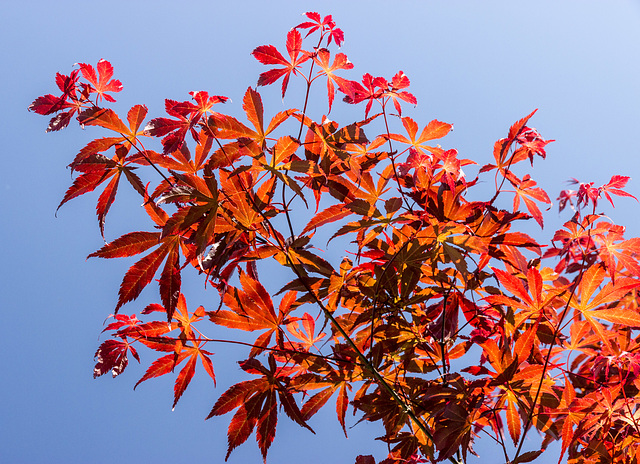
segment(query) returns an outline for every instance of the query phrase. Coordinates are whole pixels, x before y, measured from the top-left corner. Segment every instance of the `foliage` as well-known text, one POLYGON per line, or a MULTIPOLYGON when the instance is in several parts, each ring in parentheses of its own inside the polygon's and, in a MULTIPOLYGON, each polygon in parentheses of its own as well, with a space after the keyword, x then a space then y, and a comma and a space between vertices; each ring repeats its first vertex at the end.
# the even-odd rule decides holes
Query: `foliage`
MULTIPOLYGON (((248 377, 219 396, 206 418, 233 413, 228 430, 228 454, 254 433, 265 461, 281 413, 308 430, 311 417, 334 400, 338 422, 346 435, 346 413, 350 406, 364 421, 381 421, 389 453, 383 463, 465 462, 479 436, 494 441, 508 463, 534 461, 554 439, 561 441, 561 457, 572 463, 637 462, 640 455, 640 313, 638 309, 640 238, 624 239, 624 229, 597 211, 598 201, 613 195, 633 197, 623 190, 629 178, 615 175, 602 187, 580 182, 578 190, 561 192, 560 209, 571 205, 574 215, 545 246, 521 230, 533 220, 543 227, 542 206, 552 206, 548 194, 527 174, 515 174, 545 155, 546 141, 528 124, 535 111, 516 122, 494 146, 492 163, 482 166, 473 180, 462 168, 476 163, 434 143, 452 130, 451 124, 434 120, 423 125, 402 114, 403 106, 418 103, 402 70, 388 80, 365 73, 359 81, 345 77, 354 64, 330 48, 341 45, 345 36, 330 17, 308 12, 306 20, 287 33, 284 54, 274 45, 257 46, 252 55, 269 68, 259 76, 258 87, 280 83, 283 99, 292 79, 302 79, 306 92, 302 110, 288 109, 267 118, 259 91, 249 86, 241 103, 248 123, 217 111, 227 98, 199 91, 186 101, 165 100, 167 117, 147 119, 147 107, 136 104, 123 119, 107 106, 123 88, 106 59, 55 77, 61 96, 46 95, 35 100, 29 110, 52 116, 47 131, 59 131, 75 118, 81 126, 99 126, 109 134, 83 146, 69 167, 78 174, 59 205, 101 187, 96 209, 101 234, 121 180, 126 180, 141 197, 153 226, 150 231, 133 231, 109 242, 88 257, 109 258, 136 257, 122 281, 112 321, 104 330, 112 336, 97 349, 94 376, 123 373, 130 355, 139 361, 138 347, 159 353, 139 382, 176 372, 174 407, 188 386, 198 365, 216 382, 210 347, 213 343, 244 343, 251 351, 239 364, 248 377), (347 104, 364 104, 364 119, 347 125, 308 115, 310 88, 326 85, 328 113, 339 91, 347 104), (190 310, 181 289, 184 269, 193 267, 219 296, 219 304, 190 310), (143 308, 143 320, 119 312, 157 278, 160 300, 143 308), (214 339, 205 333, 220 327, 253 333, 252 342, 214 339), (485 200, 471 200, 481 176, 493 176, 495 191, 485 200), (345 247, 346 257, 335 263, 319 249, 325 240, 345 247), (289 274, 276 288, 261 276, 276 265, 289 274), (540 448, 525 450, 525 438, 534 429, 541 435, 540 448), (160 177, 152 188, 137 176, 140 168, 160 177), (146 148, 152 139, 160 139, 161 151, 146 148), (506 210, 497 199, 514 197, 506 210)), ((356 463, 376 463, 372 456, 358 456, 356 463)))

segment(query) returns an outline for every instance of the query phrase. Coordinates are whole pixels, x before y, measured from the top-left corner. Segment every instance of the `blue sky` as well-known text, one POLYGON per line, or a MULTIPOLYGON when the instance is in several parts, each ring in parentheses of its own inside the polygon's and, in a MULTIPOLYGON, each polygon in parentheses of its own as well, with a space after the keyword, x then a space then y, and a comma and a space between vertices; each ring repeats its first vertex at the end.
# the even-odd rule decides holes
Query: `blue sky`
MULTIPOLYGON (((640 197, 640 165, 637 138, 640 125, 640 1, 618 1, 372 1, 126 1, 96 2, 0 1, 1 123, 3 141, 0 214, 2 253, 0 284, 5 335, 0 365, 0 463, 174 462, 178 459, 220 463, 225 456, 228 416, 203 422, 218 395, 242 377, 233 361, 246 354, 240 349, 217 346, 214 360, 219 386, 214 390, 207 376, 198 375, 172 413, 173 378, 157 379, 131 390, 152 358, 144 357, 143 366, 131 365, 120 378, 92 380, 93 357, 105 319, 113 310, 119 283, 131 261, 84 260, 103 244, 94 214, 95 194, 75 200, 53 215, 71 180, 66 166, 84 144, 101 133, 76 128, 45 135, 47 120, 25 110, 37 96, 57 92, 53 80, 56 72, 68 73, 76 62, 96 63, 101 57, 111 61, 124 87, 114 108, 124 113, 133 104, 146 103, 152 116, 161 116, 164 98, 187 100, 189 90, 203 90, 231 97, 234 103, 225 109, 239 114, 242 95, 264 69, 249 54, 257 46, 270 43, 282 49, 286 32, 300 21, 305 10, 332 15, 346 37, 342 50, 356 66, 350 75, 354 80, 366 72, 389 77, 402 69, 409 77, 419 105, 406 113, 423 124, 434 118, 455 124, 455 130, 442 142, 481 164, 491 161, 493 141, 505 135, 510 124, 539 107, 531 122, 545 138, 553 139, 546 161, 536 163, 532 175, 554 200, 570 176, 601 185, 616 173, 633 177, 627 191, 640 197)), ((316 437, 282 417, 269 458, 269 463, 353 463, 357 454, 385 455, 385 447, 372 440, 381 430, 366 423, 355 426, 346 441, 332 412, 328 411, 313 418, 316 437)), ((137 227, 137 207, 127 207, 124 193, 107 220, 107 235, 112 239, 137 227)), ((640 235, 639 203, 619 198, 615 211, 602 205, 615 221, 628 227, 628 237, 640 235)), ((252 437, 229 458, 231 463, 262 462, 252 437)), ((555 208, 546 216, 547 228, 536 236, 547 237, 566 219, 555 208)), ((284 108, 276 88, 262 90, 270 114, 284 108)), ((191 282, 182 291, 206 297, 199 282, 191 282)), ((331 117, 337 119, 350 113, 337 100, 331 117)), ((301 105, 292 91, 284 105, 301 105)), ((140 305, 153 301, 154 293, 143 293, 140 305)), ((553 454, 544 462, 558 462, 553 454)))

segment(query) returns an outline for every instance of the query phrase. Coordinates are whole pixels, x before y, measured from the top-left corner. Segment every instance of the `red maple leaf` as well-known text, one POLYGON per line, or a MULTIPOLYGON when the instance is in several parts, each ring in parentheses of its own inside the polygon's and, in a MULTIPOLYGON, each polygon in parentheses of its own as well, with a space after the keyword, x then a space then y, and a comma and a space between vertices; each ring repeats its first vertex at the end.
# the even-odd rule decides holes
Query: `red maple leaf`
POLYGON ((549 204, 551 208, 551 202, 547 194, 543 189, 535 187, 536 182, 532 180, 528 173, 516 187, 513 206, 514 212, 518 211, 520 200, 521 198, 523 200, 529 212, 540 226, 543 229, 543 219, 542 214, 534 201, 535 200, 549 204))
POLYGON ((315 320, 309 313, 304 313, 303 317, 298 321, 292 321, 286 325, 289 333, 302 342, 303 343, 295 342, 288 342, 296 351, 309 351, 310 349, 315 347, 315 344, 325 337, 325 333, 321 332, 315 335, 315 320))
POLYGON ((615 206, 609 194, 613 194, 619 196, 630 197, 638 201, 636 197, 622 190, 630 179, 630 177, 624 176, 616 175, 611 178, 609 182, 601 187, 601 191, 605 196, 612 206, 615 206))
POLYGON ((89 93, 98 93, 97 102, 102 98, 110 102, 115 102, 115 99, 105 92, 120 92, 123 88, 122 84, 119 80, 113 79, 113 67, 109 61, 102 59, 97 62, 97 75, 95 69, 91 65, 83 63, 78 63, 83 76, 89 83, 89 93))
POLYGON ((64 93, 59 97, 49 94, 38 98, 30 105, 28 109, 42 115, 47 115, 52 114, 61 110, 73 106, 66 100, 74 96, 75 96, 79 70, 73 70, 68 77, 59 73, 56 74, 56 83, 59 89, 64 93))
POLYGON ((365 73, 362 79, 362 84, 355 81, 351 81, 348 87, 349 93, 344 98, 344 102, 351 104, 357 104, 363 101, 367 101, 365 112, 365 117, 367 117, 374 101, 379 101, 388 86, 387 81, 381 77, 374 78, 371 74, 365 73))
POLYGON ((418 125, 411 117, 403 117, 401 120, 408 136, 408 138, 400 134, 388 134, 390 139, 411 145, 417 151, 423 153, 427 152, 440 155, 444 153, 443 149, 425 144, 428 141, 441 138, 445 136, 453 129, 453 125, 436 120, 429 121, 418 137, 418 125))
POLYGON ((599 234, 598 237, 602 243, 597 252, 606 268, 609 272, 612 282, 615 282, 615 277, 619 266, 623 266, 634 275, 640 275, 640 265, 636 259, 640 254, 640 238, 632 238, 625 241, 621 233, 619 233, 613 226, 611 230, 606 234, 599 234))
POLYGON ((412 94, 403 90, 409 87, 410 81, 403 71, 400 71, 393 76, 391 84, 386 90, 385 95, 388 95, 392 99, 397 112, 401 117, 401 106, 399 100, 404 101, 413 105, 417 105, 417 98, 412 94))
POLYGON ((326 49, 322 49, 318 51, 315 61, 322 69, 320 75, 327 75, 327 84, 329 107, 329 112, 331 112, 332 104, 334 99, 335 89, 334 83, 338 86, 339 90, 347 95, 352 93, 351 86, 351 81, 335 75, 334 72, 341 69, 352 69, 353 65, 343 53, 339 53, 336 55, 332 64, 329 63, 330 59, 330 52, 326 49))
POLYGON ((172 353, 161 357, 152 363, 142 378, 135 384, 134 389, 142 382, 152 378, 162 376, 174 371, 176 366, 187 360, 186 363, 177 376, 174 388, 174 400, 172 408, 174 408, 191 381, 195 372, 195 366, 199 357, 208 375, 215 381, 215 376, 212 363, 209 357, 214 354, 201 349, 199 341, 192 341, 193 345, 182 346, 181 351, 176 355, 172 353))
POLYGON ((284 98, 287 88, 290 76, 292 74, 296 75, 301 64, 309 59, 309 55, 302 50, 302 39, 300 34, 297 29, 292 29, 287 35, 286 46, 290 59, 288 60, 272 45, 265 45, 257 47, 251 54, 264 65, 278 65, 283 67, 271 69, 260 74, 258 82, 258 86, 264 86, 272 84, 283 77, 282 88, 282 97, 284 98))
POLYGON ((227 102, 228 98, 223 96, 209 96, 208 92, 202 91, 197 92, 189 92, 196 104, 187 101, 179 102, 168 99, 165 100, 165 109, 167 113, 176 119, 164 118, 156 118, 151 120, 144 129, 145 133, 152 136, 162 137, 163 154, 169 154, 182 148, 187 133, 190 131, 194 140, 199 141, 199 136, 195 129, 196 124, 207 114, 212 112, 211 108, 214 104, 227 102))
POLYGON ((546 155, 545 147, 548 144, 556 140, 544 140, 540 135, 535 128, 530 128, 525 126, 516 138, 516 141, 521 144, 521 147, 517 150, 521 152, 521 156, 525 156, 529 158, 532 165, 533 165, 533 156, 538 155, 545 159, 546 155))
POLYGON ((277 421, 277 399, 287 415, 298 424, 314 432, 306 423, 287 385, 288 379, 282 369, 278 368, 274 356, 269 354, 269 368, 264 367, 255 357, 239 363, 244 372, 262 376, 256 379, 241 382, 232 386, 220 396, 206 419, 237 409, 228 428, 228 451, 225 460, 229 457, 232 450, 246 441, 257 426, 256 439, 265 462, 268 449, 271 445, 275 436, 277 421))
POLYGON ((111 371, 114 378, 125 370, 128 364, 127 352, 130 352, 135 359, 140 363, 140 359, 135 349, 125 340, 116 340, 110 339, 102 343, 94 355, 97 360, 94 370, 93 377, 96 378, 103 375, 108 372, 111 371))
POLYGON ((282 347, 283 337, 281 326, 286 323, 288 314, 296 308, 295 299, 295 292, 289 292, 283 297, 277 316, 269 294, 260 282, 241 271, 239 275, 239 279, 242 286, 242 290, 229 286, 224 296, 224 304, 232 310, 219 310, 210 314, 211 321, 222 326, 248 331, 265 330, 256 340, 250 354, 252 356, 256 356, 268 348, 274 334, 276 335, 277 345, 282 347))
POLYGON ((117 132, 121 137, 111 137, 94 140, 81 151, 70 165, 71 169, 84 173, 77 177, 65 194, 58 208, 73 198, 92 191, 108 179, 112 179, 99 197, 96 209, 100 230, 104 238, 104 225, 106 216, 115 199, 119 181, 123 174, 137 192, 144 196, 144 185, 134 171, 136 167, 130 166, 132 159, 127 156, 131 147, 137 143, 137 138, 140 134, 139 127, 147 112, 146 106, 136 105, 129 111, 128 116, 129 127, 126 126, 112 110, 94 107, 82 112, 78 117, 80 123, 86 125, 97 125, 117 132), (115 146, 115 156, 109 158, 99 153, 115 146))
POLYGON ((476 163, 467 159, 458 159, 458 153, 456 149, 451 149, 439 154, 434 155, 437 162, 434 166, 434 170, 438 168, 439 169, 434 176, 434 180, 439 181, 446 184, 452 192, 454 192, 456 183, 460 182, 464 185, 466 185, 465 175, 460 166, 476 163))
POLYGON ((309 36, 312 33, 318 30, 323 34, 329 31, 329 36, 327 44, 331 44, 334 39, 339 48, 344 40, 344 34, 342 30, 336 27, 335 23, 332 18, 332 15, 327 15, 322 20, 320 14, 313 12, 308 12, 304 14, 312 21, 307 21, 299 24, 293 29, 309 29, 305 38, 309 36))
MULTIPOLYGON (((170 322, 179 300, 181 282, 180 265, 180 248, 184 243, 182 235, 170 234, 163 235, 159 232, 147 232, 141 231, 126 234, 119 238, 114 240, 87 257, 114 258, 135 256, 157 245, 157 248, 143 257, 128 269, 119 288, 119 296, 115 312, 126 303, 136 299, 142 291, 152 280, 163 262, 165 262, 159 282, 160 295, 167 314, 167 320, 170 322)), ((146 201, 144 205, 151 218, 161 227, 165 226, 169 218, 167 214, 152 202, 146 201)))
POLYGON ((50 94, 37 98, 28 108, 28 109, 42 115, 47 115, 57 113, 50 121, 48 126, 45 132, 57 131, 67 127, 74 115, 81 110, 88 97, 88 88, 79 95, 77 91, 77 84, 79 77, 79 70, 73 70, 68 77, 57 72, 56 77, 56 83, 59 89, 64 93, 59 97, 50 94), (67 109, 69 110, 61 113, 58 112, 67 109))
MULTIPOLYGON (((173 372, 176 366, 188 360, 177 376, 174 388, 174 408, 189 384, 195 372, 196 360, 200 359, 205 370, 215 383, 216 379, 210 356, 213 354, 202 349, 205 342, 195 339, 192 324, 202 319, 204 315, 204 309, 201 305, 193 313, 189 313, 184 295, 180 294, 176 311, 174 315, 177 322, 172 323, 163 333, 169 332, 177 328, 181 330, 180 337, 174 338, 153 336, 153 326, 151 332, 138 339, 147 346, 158 351, 173 352, 159 358, 152 363, 142 378, 135 384, 134 389, 141 383, 151 378, 161 376, 173 372)), ((161 307, 151 307, 145 312, 160 311, 167 311, 161 307)), ((134 335, 141 336, 140 332, 134 335)), ((163 324, 166 328, 168 324, 163 324)))

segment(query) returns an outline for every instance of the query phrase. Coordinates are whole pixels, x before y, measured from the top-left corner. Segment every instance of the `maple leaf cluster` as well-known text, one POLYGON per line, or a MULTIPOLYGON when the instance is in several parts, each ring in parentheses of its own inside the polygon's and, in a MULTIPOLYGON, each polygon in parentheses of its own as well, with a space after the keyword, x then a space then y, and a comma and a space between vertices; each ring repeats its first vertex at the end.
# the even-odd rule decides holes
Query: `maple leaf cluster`
MULTIPOLYGON (((47 131, 64 129, 74 117, 81 126, 97 126, 108 132, 83 147, 69 166, 78 174, 59 205, 104 185, 96 208, 101 235, 122 178, 140 195, 151 226, 149 231, 132 231, 107 243, 88 257, 134 259, 120 286, 106 340, 97 348, 94 376, 122 374, 130 355, 140 363, 139 347, 159 354, 136 385, 152 378, 176 373, 173 408, 190 384, 199 363, 215 385, 213 344, 235 343, 247 346, 248 357, 238 363, 247 377, 220 395, 206 418, 231 413, 227 456, 253 434, 265 461, 282 413, 310 431, 312 417, 331 402, 345 436, 349 407, 364 420, 381 423, 389 452, 381 463, 465 462, 478 438, 492 439, 507 464, 533 461, 556 439, 569 463, 632 463, 640 459, 640 312, 638 305, 640 238, 624 238, 625 230, 597 211, 598 200, 613 195, 636 198, 623 190, 629 178, 615 175, 604 187, 579 182, 579 190, 560 193, 560 210, 570 203, 576 212, 545 246, 521 230, 532 220, 543 228, 542 206, 551 207, 550 196, 526 173, 516 173, 546 154, 547 141, 529 123, 535 111, 518 121, 494 144, 492 164, 481 166, 475 178, 463 170, 476 163, 437 143, 452 130, 452 125, 435 119, 423 125, 401 112, 418 103, 402 70, 387 79, 367 74, 351 80, 353 65, 344 53, 334 53, 330 47, 343 45, 344 35, 331 17, 306 12, 306 20, 287 33, 284 54, 274 45, 257 46, 252 55, 269 68, 259 76, 257 87, 280 83, 283 98, 293 77, 306 85, 302 110, 288 109, 267 117, 258 88, 248 87, 242 102, 246 121, 216 111, 228 98, 198 91, 185 101, 166 100, 166 116, 147 120, 147 107, 138 104, 128 111, 125 121, 103 104, 115 102, 111 94, 123 90, 108 61, 80 65, 68 75, 55 76, 61 96, 45 95, 28 107, 35 113, 52 116, 47 131), (308 102, 318 84, 326 83, 328 113, 339 91, 345 103, 364 106, 364 119, 346 125, 307 113, 308 102), (187 268, 194 269, 218 297, 218 304, 189 311, 181 279, 187 268), (124 306, 134 308, 143 289, 157 282, 159 300, 143 307, 140 317, 119 313, 124 306), (488 199, 474 199, 474 188, 485 173, 494 173, 495 193, 488 199), (289 277, 274 289, 262 277, 276 266, 287 270, 289 277), (336 261, 320 249, 329 244, 344 244, 344 258, 336 261), (254 334, 251 342, 219 338, 230 329, 254 334), (524 439, 535 429, 542 438, 536 447, 524 439), (498 197, 514 196, 510 209, 499 208, 498 197), (143 183, 139 171, 151 179, 143 183)), ((374 456, 357 457, 356 464, 376 464, 374 456)))

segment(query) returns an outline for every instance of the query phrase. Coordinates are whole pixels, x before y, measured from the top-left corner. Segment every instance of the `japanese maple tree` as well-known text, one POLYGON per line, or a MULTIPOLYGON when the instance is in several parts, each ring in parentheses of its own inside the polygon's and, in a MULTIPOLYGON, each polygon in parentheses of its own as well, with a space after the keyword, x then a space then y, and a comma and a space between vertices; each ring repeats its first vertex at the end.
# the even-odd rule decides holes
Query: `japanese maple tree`
POLYGON ((560 192, 560 211, 569 206, 574 213, 548 244, 540 243, 525 230, 544 226, 543 210, 551 208, 551 199, 526 169, 546 156, 547 141, 530 124, 534 111, 513 124, 494 146, 492 160, 474 160, 440 145, 453 126, 443 121, 416 121, 402 111, 418 103, 402 70, 387 79, 366 73, 354 80, 351 60, 335 50, 345 39, 332 17, 307 12, 305 21, 287 32, 284 46, 261 45, 252 56, 266 66, 255 87, 248 87, 241 104, 246 117, 238 119, 220 111, 228 98, 203 91, 190 92, 184 101, 165 100, 166 116, 148 118, 146 106, 138 104, 121 116, 108 106, 123 88, 108 60, 79 65, 67 75, 56 74, 57 92, 37 98, 28 109, 51 117, 47 131, 59 131, 75 120, 82 126, 98 126, 96 139, 81 148, 69 166, 77 176, 59 204, 99 189, 96 209, 100 234, 105 238, 105 221, 121 183, 128 183, 141 198, 150 230, 130 232, 106 242, 91 258, 131 258, 132 264, 122 280, 104 342, 97 348, 94 377, 122 374, 131 359, 147 358, 147 371, 135 385, 161 375, 175 376, 174 408, 198 369, 216 381, 214 344, 237 343, 247 346, 246 359, 237 360, 246 378, 220 394, 206 419, 230 413, 227 456, 253 434, 265 461, 282 414, 311 431, 313 416, 324 407, 335 408, 338 424, 346 434, 349 408, 362 420, 381 422, 388 456, 358 456, 356 463, 466 462, 479 438, 493 442, 506 464, 535 461, 553 440, 561 442, 560 463, 637 463, 640 459, 640 238, 631 238, 598 209, 615 196, 635 198, 624 190, 629 178, 615 175, 603 186, 575 181, 578 190, 560 192), (293 78, 305 86, 296 108, 274 113, 264 110, 260 89, 275 83, 286 102, 293 78), (312 97, 324 100, 327 114, 337 109, 336 97, 362 108, 362 120, 343 123, 307 111, 312 97), (186 268, 196 269, 212 295, 205 301, 192 301, 180 291, 186 268), (158 286, 157 300, 140 304, 138 297, 149 284, 158 286), (480 179, 488 179, 495 189, 487 198, 477 193, 480 179), (220 338, 231 329, 248 333, 236 339, 220 338), (541 438, 533 448, 525 438, 536 432, 541 438), (339 260, 322 249, 340 249, 339 260))

